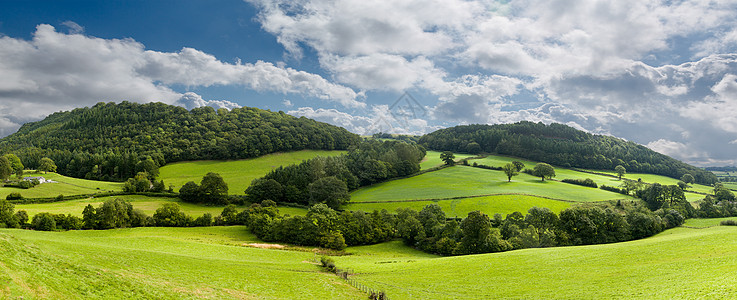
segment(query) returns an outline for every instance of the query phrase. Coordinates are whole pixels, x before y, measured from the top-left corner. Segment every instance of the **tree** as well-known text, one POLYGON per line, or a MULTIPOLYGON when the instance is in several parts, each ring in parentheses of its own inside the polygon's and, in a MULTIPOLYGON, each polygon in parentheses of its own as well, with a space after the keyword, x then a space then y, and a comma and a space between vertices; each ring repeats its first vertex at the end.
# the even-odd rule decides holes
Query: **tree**
POLYGON ((183 201, 188 202, 198 202, 200 199, 200 187, 194 181, 189 181, 179 189, 179 196, 183 201))
POLYGON ((447 165, 454 165, 455 163, 454 159, 455 159, 453 152, 449 151, 445 151, 440 154, 440 159, 447 165))
POLYGON ((468 143, 466 147, 466 151, 471 154, 477 154, 481 152, 481 148, 480 145, 476 142, 470 142, 472 143, 468 143))
POLYGON ((0 199, 0 227, 14 228, 17 227, 19 222, 17 217, 14 213, 14 204, 11 203, 3 199, 0 199))
POLYGON ((157 209, 153 216, 153 219, 156 225, 156 226, 169 227, 183 227, 188 225, 189 221, 187 217, 184 213, 180 211, 180 206, 176 203, 164 203, 161 207, 157 209))
POLYGON ((24 166, 21 161, 19 157, 14 154, 10 153, 5 155, 5 156, 10 163, 11 167, 13 170, 13 174, 16 174, 20 178, 23 174, 24 166))
POLYGON ((544 181, 546 177, 547 178, 551 178, 556 176, 554 168, 550 165, 546 163, 537 163, 533 170, 533 175, 537 177, 541 177, 542 181, 544 181))
POLYGON ((0 159, 0 181, 4 181, 10 178, 11 174, 13 174, 13 170, 11 164, 5 156, 1 156, 0 159))
POLYGON ((284 194, 282 185, 280 183, 273 179, 258 178, 253 180, 250 186, 245 191, 247 199, 252 202, 259 202, 265 200, 270 200, 279 201, 282 199, 282 195, 284 194))
POLYGON ((346 184, 334 176, 330 176, 319 179, 308 186, 310 201, 310 205, 314 205, 320 203, 325 203, 331 208, 336 209, 350 200, 350 196, 346 184))
POLYGON ((221 176, 217 173, 209 172, 203 178, 200 185, 200 194, 204 201, 210 203, 223 204, 227 202, 228 194, 228 187, 221 176))
POLYGON ((39 213, 34 216, 32 220, 32 225, 35 230, 46 231, 51 231, 56 230, 56 222, 54 216, 49 213, 43 212, 44 213, 39 213))
POLYGON ((619 178, 619 180, 621 180, 623 175, 626 174, 626 168, 621 165, 617 165, 615 168, 615 172, 616 172, 619 178))
POLYGON ((517 170, 517 167, 512 163, 508 163, 502 167, 503 172, 505 173, 508 178, 508 182, 511 182, 511 178, 519 174, 517 170))
POLYGON ((681 177, 681 181, 682 181, 687 184, 690 184, 694 182, 694 176, 690 174, 685 174, 681 177))
POLYGON ((57 167, 54 161, 47 157, 45 157, 40 160, 40 163, 38 167, 38 171, 43 171, 44 173, 49 172, 55 172, 57 171, 57 167))
POLYGON ((524 163, 523 163, 519 161, 513 161, 512 163, 515 167, 518 172, 522 171, 523 170, 525 166, 524 163))

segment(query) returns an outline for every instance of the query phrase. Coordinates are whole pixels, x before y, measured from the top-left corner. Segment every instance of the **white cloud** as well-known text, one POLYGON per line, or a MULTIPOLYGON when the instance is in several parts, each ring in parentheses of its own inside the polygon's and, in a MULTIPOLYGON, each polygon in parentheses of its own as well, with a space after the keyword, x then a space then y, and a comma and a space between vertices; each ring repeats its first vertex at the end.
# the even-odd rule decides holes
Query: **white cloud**
POLYGON ((293 105, 293 104, 290 100, 286 99, 284 99, 282 103, 285 107, 292 107, 293 105))
MULTIPOLYGON (((58 32, 51 25, 38 25, 31 41, 4 36, 0 38, 0 118, 7 121, 0 123, 7 135, 24 122, 40 119, 53 112, 84 106, 90 106, 98 102, 118 101, 151 102, 158 101, 171 104, 180 100, 184 95, 169 87, 176 84, 194 87, 205 87, 215 85, 239 85, 249 89, 287 94, 295 94, 319 99, 349 107, 364 107, 366 103, 356 100, 364 96, 347 87, 332 83, 321 76, 266 62, 228 64, 218 60, 213 56, 192 48, 184 48, 180 51, 171 53, 146 50, 143 45, 131 39, 103 39, 77 34, 66 34, 58 32)), ((209 106, 233 108, 236 104, 221 100, 206 102, 209 106)), ((78 28, 70 22, 64 23, 76 32, 78 28)))
POLYGON ((75 22, 71 21, 67 20, 69 21, 62 22, 61 24, 69 29, 69 33, 72 34, 79 34, 84 33, 85 28, 75 22))
POLYGON ((206 101, 199 95, 195 93, 191 92, 187 92, 179 99, 174 103, 177 105, 182 106, 188 109, 191 109, 199 107, 209 106, 215 108, 216 110, 220 108, 232 109, 242 107, 238 104, 225 100, 212 100, 206 101))
POLYGON ((692 150, 689 146, 683 143, 663 139, 650 142, 645 146, 657 152, 667 155, 675 157, 680 157, 688 159, 695 159, 704 158, 708 155, 705 153, 692 150))

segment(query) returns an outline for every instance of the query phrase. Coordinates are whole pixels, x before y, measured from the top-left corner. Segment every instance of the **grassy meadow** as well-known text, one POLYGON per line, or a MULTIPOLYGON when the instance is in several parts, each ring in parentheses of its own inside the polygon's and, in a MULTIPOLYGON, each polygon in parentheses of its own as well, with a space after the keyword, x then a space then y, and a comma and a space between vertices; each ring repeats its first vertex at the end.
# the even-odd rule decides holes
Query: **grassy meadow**
POLYGON ((32 171, 28 172, 23 177, 42 177, 55 182, 41 184, 29 189, 23 189, 7 187, 0 187, 0 197, 4 198, 9 194, 13 192, 19 192, 24 198, 40 198, 55 197, 59 195, 69 196, 73 195, 88 194, 111 191, 122 191, 123 183, 99 181, 88 180, 68 177, 55 173, 37 173, 32 171))
MULTIPOLYGON (((25 210, 31 217, 37 213, 46 212, 57 214, 71 214, 80 217, 82 216, 82 212, 87 205, 91 204, 96 208, 106 200, 119 198, 128 201, 132 204, 134 209, 140 209, 145 213, 152 216, 156 210, 166 203, 175 203, 179 204, 181 211, 194 217, 200 216, 205 213, 209 213, 214 216, 220 215, 225 206, 212 206, 183 202, 177 198, 159 197, 151 197, 140 195, 124 195, 120 196, 116 196, 70 200, 58 202, 31 204, 15 204, 15 210, 25 210)), ((289 207, 279 207, 280 214, 301 215, 307 214, 305 209, 289 207)), ((245 206, 237 206, 238 211, 248 208, 245 206)))
POLYGON ((706 229, 675 228, 646 239, 622 243, 588 246, 530 249, 499 253, 438 258, 415 254, 394 243, 348 248, 354 255, 335 258, 337 266, 353 269, 356 274, 352 279, 376 289, 384 289, 391 299, 585 299, 636 298, 658 299, 733 298, 737 295, 737 278, 733 275, 737 266, 737 227, 719 226, 706 229))
POLYGON ((569 201, 582 202, 598 201, 620 199, 632 199, 631 197, 598 189, 585 187, 547 180, 543 182, 540 178, 529 175, 523 173, 513 178, 511 182, 507 182, 507 176, 501 171, 496 171, 460 165, 408 178, 390 181, 358 189, 352 193, 352 203, 406 200, 427 200, 457 197, 463 197, 500 194, 524 194, 569 201))
POLYGON ((242 194, 254 179, 264 176, 271 170, 280 166, 285 166, 298 163, 319 156, 336 156, 345 153, 344 151, 303 150, 301 151, 270 154, 250 159, 226 161, 217 161, 207 160, 199 161, 179 162, 166 165, 160 168, 159 179, 163 179, 167 186, 173 185, 176 191, 187 182, 193 181, 199 184, 203 176, 209 172, 213 172, 218 173, 222 176, 229 187, 229 194, 235 195, 242 194))
POLYGON ((570 207, 573 203, 525 195, 497 195, 493 196, 489 196, 455 199, 431 201, 393 202, 367 203, 350 203, 344 207, 347 210, 360 210, 368 212, 375 210, 380 210, 385 209, 390 212, 394 212, 399 208, 410 208, 420 211, 427 205, 433 204, 437 204, 441 207, 448 217, 463 217, 467 216, 469 212, 478 210, 492 216, 496 213, 506 215, 518 211, 524 214, 531 208, 535 206, 540 207, 545 207, 557 213, 566 208, 570 207))
MULTIPOLYGON (((433 151, 427 151, 425 158, 420 162, 421 170, 424 170, 443 165, 444 163, 440 158, 440 154, 443 152, 433 151)), ((475 155, 454 153, 455 159, 457 162, 465 158, 473 157, 475 155)))
POLYGON ((181 228, 140 228, 93 231, 41 232, 26 230, 0 229, 0 283, 0 298, 49 299, 113 299, 365 299, 367 295, 346 284, 334 275, 322 272, 318 266, 310 261, 314 258, 313 252, 272 250, 243 246, 247 244, 260 242, 242 226, 227 227, 181 228))

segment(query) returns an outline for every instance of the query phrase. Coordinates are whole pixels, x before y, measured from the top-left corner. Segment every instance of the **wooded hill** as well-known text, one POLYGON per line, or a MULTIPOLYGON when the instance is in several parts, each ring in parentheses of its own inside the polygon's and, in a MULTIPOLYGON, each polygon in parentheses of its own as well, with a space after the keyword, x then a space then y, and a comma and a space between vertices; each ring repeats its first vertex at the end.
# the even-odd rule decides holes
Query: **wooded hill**
POLYGON ((464 125, 439 130, 421 137, 419 143, 430 150, 463 152, 475 154, 481 152, 502 154, 551 163, 559 166, 603 170, 612 170, 618 165, 622 165, 629 172, 653 173, 680 179, 685 173, 693 175, 697 183, 710 185, 717 181, 716 176, 710 172, 700 169, 651 150, 641 145, 614 137, 590 134, 562 124, 546 124, 524 121, 512 124, 486 125, 464 125))
POLYGON ((324 150, 345 150, 359 141, 360 137, 342 128, 302 117, 298 118, 282 113, 246 107, 229 110, 206 107, 196 108, 189 111, 182 107, 156 103, 143 104, 123 102, 119 104, 111 103, 100 103, 90 108, 78 108, 71 111, 54 113, 41 121, 24 124, 18 132, 0 140, 0 153, 13 153, 20 157, 25 167, 32 169, 37 167, 41 158, 47 156, 56 162, 59 173, 73 177, 102 180, 123 180, 135 176, 136 172, 150 169, 151 162, 160 167, 169 162, 190 160, 235 159, 249 158, 275 152, 307 149, 324 150))

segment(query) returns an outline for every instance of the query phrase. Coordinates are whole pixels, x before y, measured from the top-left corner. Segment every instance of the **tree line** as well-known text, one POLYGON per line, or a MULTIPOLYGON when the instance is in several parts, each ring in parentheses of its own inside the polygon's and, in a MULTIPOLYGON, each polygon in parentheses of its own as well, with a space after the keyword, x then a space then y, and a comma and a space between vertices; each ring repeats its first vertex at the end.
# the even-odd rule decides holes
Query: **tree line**
POLYGON ((679 178, 686 174, 693 175, 696 183, 710 185, 718 181, 713 173, 692 166, 651 150, 641 145, 613 137, 586 133, 565 125, 553 123, 549 125, 523 121, 512 124, 484 125, 464 125, 439 130, 421 137, 419 143, 428 149, 442 151, 451 151, 475 154, 482 152, 514 156, 548 163, 560 166, 592 169, 611 170, 620 165, 630 171, 656 174, 679 178))
POLYGON ((47 157, 55 161, 60 174, 78 178, 113 181, 124 181, 143 171, 150 173, 169 162, 192 160, 251 158, 274 152, 309 149, 330 150, 346 150, 360 140, 358 136, 342 128, 302 117, 298 118, 283 113, 246 107, 229 110, 206 107, 196 108, 189 111, 181 107, 157 103, 140 104, 128 102, 117 103, 99 103, 92 107, 75 109, 71 111, 54 113, 41 121, 24 124, 17 132, 0 140, 0 154, 13 153, 18 156, 26 168, 35 169, 41 164, 41 159, 47 157))

